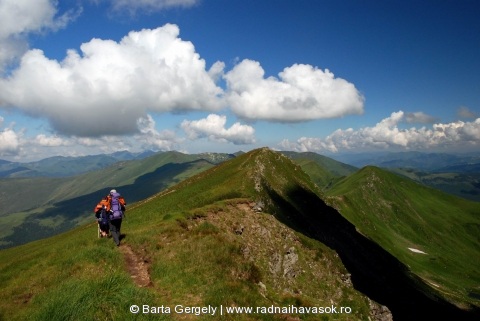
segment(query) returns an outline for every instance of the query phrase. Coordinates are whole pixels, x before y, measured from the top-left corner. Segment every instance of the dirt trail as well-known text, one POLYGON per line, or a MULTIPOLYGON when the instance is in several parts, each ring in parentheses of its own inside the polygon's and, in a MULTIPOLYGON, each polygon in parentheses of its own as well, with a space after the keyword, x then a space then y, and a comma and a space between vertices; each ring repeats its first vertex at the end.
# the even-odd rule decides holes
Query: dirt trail
POLYGON ((149 272, 148 273, 149 263, 134 252, 130 246, 126 244, 122 244, 119 249, 123 253, 125 260, 127 270, 131 276, 135 284, 139 287, 147 287, 152 285, 149 272))

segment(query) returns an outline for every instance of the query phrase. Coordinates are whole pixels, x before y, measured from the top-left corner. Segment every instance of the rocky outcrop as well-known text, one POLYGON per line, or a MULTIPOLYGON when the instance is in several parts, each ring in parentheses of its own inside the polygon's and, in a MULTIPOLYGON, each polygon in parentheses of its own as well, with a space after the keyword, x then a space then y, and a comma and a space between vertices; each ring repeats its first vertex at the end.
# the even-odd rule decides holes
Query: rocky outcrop
POLYGON ((385 306, 379 304, 369 299, 367 300, 369 301, 370 313, 371 317, 369 318, 373 321, 393 321, 393 317, 391 311, 385 306))

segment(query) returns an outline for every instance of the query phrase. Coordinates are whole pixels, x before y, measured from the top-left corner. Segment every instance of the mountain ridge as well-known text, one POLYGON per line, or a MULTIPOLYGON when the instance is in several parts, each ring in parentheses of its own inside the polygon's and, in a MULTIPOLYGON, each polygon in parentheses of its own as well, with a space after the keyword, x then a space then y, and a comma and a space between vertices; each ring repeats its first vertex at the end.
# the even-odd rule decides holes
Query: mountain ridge
POLYGON ((479 302, 468 294, 478 291, 475 287, 480 281, 480 275, 476 269, 476 265, 470 258, 477 256, 480 231, 479 203, 466 200, 423 185, 373 166, 368 166, 339 182, 327 192, 327 201, 353 223, 359 231, 369 237, 407 265, 433 289, 444 292, 445 296, 454 302, 461 302, 478 306, 479 302), (461 261, 462 269, 456 268, 461 261))
MULTIPOLYGON (((210 182, 202 178, 202 186, 198 188, 198 194, 185 196, 187 200, 198 198, 207 204, 233 197, 245 197, 252 194, 256 197, 254 202, 276 217, 280 221, 293 229, 318 240, 336 251, 351 271, 356 270, 357 278, 369 280, 359 282, 358 286, 367 292, 375 286, 375 291, 381 291, 383 295, 369 293, 385 304, 395 306, 395 313, 408 320, 414 317, 402 311, 407 305, 410 311, 418 310, 422 304, 436 310, 439 315, 462 315, 455 307, 441 298, 441 294, 416 276, 411 274, 406 266, 379 246, 358 232, 358 229, 318 197, 324 193, 316 187, 298 165, 294 164, 281 155, 274 154, 266 148, 254 153, 247 153, 248 159, 235 159, 204 172, 199 176, 212 175, 216 171, 224 170, 228 166, 230 170, 222 171, 224 178, 217 177, 210 182), (209 199, 206 195, 210 194, 210 190, 220 185, 237 186, 236 181, 241 181, 242 188, 231 191, 217 199, 209 199), (251 165, 239 177, 236 169, 245 167, 250 158, 255 165, 251 165), (367 254, 357 257, 359 253, 370 253, 375 253, 375 261, 367 254), (324 212, 319 217, 310 213, 319 211, 324 212), (335 226, 338 235, 330 230, 329 226, 335 226), (389 288, 390 294, 384 293, 383 288, 389 288), (281 177, 276 179, 276 173, 282 173, 281 177), (293 166, 285 172, 285 166, 293 166), (394 292, 402 293, 404 297, 398 295, 394 292), (363 267, 368 266, 367 272, 363 267)), ((191 184, 191 178, 179 184, 191 184)))
MULTIPOLYGON (((72 318, 103 319, 131 319, 128 308, 132 303, 170 306, 181 305, 212 306, 287 306, 292 304, 305 306, 320 305, 351 306, 352 314, 338 315, 338 320, 366 319, 374 305, 379 312, 380 306, 353 289, 346 271, 333 251, 317 241, 308 238, 282 224, 267 212, 267 208, 277 209, 276 205, 267 199, 268 189, 278 190, 291 184, 286 179, 270 181, 272 172, 266 166, 291 167, 290 160, 281 155, 266 153, 266 158, 256 161, 253 154, 246 154, 193 176, 129 208, 123 230, 126 234, 124 240, 135 256, 147 264, 152 285, 137 289, 122 264, 122 252, 127 250, 116 251, 109 239, 96 240, 91 233, 96 228, 93 224, 50 238, 0 252, 0 270, 5 277, 0 278, 0 285, 4 290, 0 295, 0 306, 6 319, 42 319, 60 320, 69 314, 72 318), (115 290, 116 308, 99 309, 105 302, 99 298, 109 294, 115 290), (51 275, 64 276, 64 282, 56 282, 37 269, 42 266, 51 275), (98 259, 102 269, 108 271, 108 275, 89 273, 98 259), (22 265, 23 273, 15 273, 15 264, 22 265), (19 295, 27 285, 31 290, 24 295, 19 295), (28 252, 27 258, 16 255, 20 252, 28 252), (126 285, 121 288, 117 287, 121 281, 126 285), (82 307, 75 306, 80 300, 82 307), (69 252, 65 247, 76 250, 69 252)), ((285 320, 285 315, 266 314, 248 315, 235 315, 236 320, 285 320)), ((182 318, 171 314, 157 317, 176 320, 182 318)), ((305 316, 308 320, 315 320, 317 315, 305 316)), ((149 319, 150 315, 139 315, 140 318, 149 319)), ((296 164, 294 172, 301 171, 296 164)))
MULTIPOLYGON (((179 304, 242 306, 298 305, 303 306, 333 305, 352 307, 353 314, 331 316, 338 320, 367 319, 379 320, 387 315, 379 316, 378 311, 386 311, 375 301, 388 306, 396 320, 422 320, 429 318, 451 317, 457 320, 474 320, 477 315, 465 312, 447 302, 436 291, 430 291, 421 280, 410 273, 408 267, 357 230, 355 226, 321 198, 324 193, 299 166, 283 155, 265 148, 247 153, 192 176, 129 208, 124 228, 125 242, 149 267, 152 286, 137 290, 123 267, 121 253, 113 248, 111 240, 95 240, 93 234, 95 226, 91 224, 56 237, 0 252, 1 285, 0 303, 5 311, 5 318, 17 315, 14 311, 22 301, 27 309, 21 316, 34 316, 25 319, 61 319, 72 312, 74 318, 84 314, 93 318, 119 319, 128 319, 132 296, 153 306, 159 302, 168 306, 179 304), (100 298, 109 292, 101 287, 116 291, 117 309, 99 312, 100 298), (49 274, 66 276, 64 282, 57 282, 37 269, 43 266, 49 274), (109 276, 91 275, 99 261, 109 276), (75 306, 78 300, 66 300, 70 294, 80 298, 87 309, 75 306), (25 261, 18 252, 28 252, 33 261, 25 261), (21 259, 23 272, 19 274, 14 267, 21 259), (27 296, 19 296, 26 288, 32 289, 27 296), (117 288, 121 281, 125 288, 117 288), (374 300, 368 299, 360 290, 374 300)), ((281 315, 238 315, 239 320, 263 319, 284 320, 281 315)), ((316 320, 318 316, 303 316, 306 320, 316 320)), ((165 319, 178 319, 172 315, 165 319)))

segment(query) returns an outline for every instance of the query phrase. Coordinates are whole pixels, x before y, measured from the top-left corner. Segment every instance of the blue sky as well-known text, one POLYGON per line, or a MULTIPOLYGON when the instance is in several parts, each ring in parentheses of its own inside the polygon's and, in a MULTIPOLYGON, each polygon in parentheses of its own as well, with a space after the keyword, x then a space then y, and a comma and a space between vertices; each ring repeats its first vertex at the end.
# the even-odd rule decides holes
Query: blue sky
POLYGON ((245 151, 264 146, 282 150, 309 151, 330 155, 348 152, 421 150, 434 152, 480 151, 480 1, 410 1, 204 0, 84 0, 70 1, 30 0, 0 0, 0 159, 26 161, 56 155, 70 156, 113 152, 119 150, 177 150, 190 153, 245 151))

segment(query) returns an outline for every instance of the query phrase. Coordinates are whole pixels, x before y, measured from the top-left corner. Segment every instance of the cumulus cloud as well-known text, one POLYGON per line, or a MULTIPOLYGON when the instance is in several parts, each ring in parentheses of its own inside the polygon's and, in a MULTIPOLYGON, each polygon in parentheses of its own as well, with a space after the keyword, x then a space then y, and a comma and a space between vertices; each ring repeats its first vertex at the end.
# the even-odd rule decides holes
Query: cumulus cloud
POLYGON ((164 150, 173 150, 182 140, 176 137, 175 133, 170 130, 164 130, 160 132, 156 130, 155 126, 156 124, 154 120, 150 114, 145 117, 141 118, 137 121, 137 125, 139 129, 140 133, 134 136, 135 141, 141 143, 143 149, 164 150))
MULTIPOLYGON (((5 156, 10 156, 19 154, 20 143, 20 139, 21 139, 20 135, 15 132, 13 128, 14 123, 10 126, 0 130, 0 156, 4 157, 5 156)), ((4 122, 4 118, 0 116, 0 128, 2 127, 4 122)))
POLYGON ((34 144, 44 147, 50 147, 67 146, 71 144, 66 140, 56 135, 50 136, 48 136, 44 134, 38 134, 34 139, 34 144))
POLYGON ((277 122, 298 122, 316 119, 340 117, 349 114, 363 114, 364 99, 354 85, 341 78, 336 78, 328 69, 324 71, 310 65, 298 64, 286 68, 279 74, 279 78, 271 77, 265 78, 265 72, 258 62, 245 59, 224 75, 227 85, 226 97, 233 112, 240 117, 252 120, 265 120, 277 122))
POLYGON ((223 90, 216 85, 210 74, 217 76, 221 72, 222 64, 214 64, 211 70, 206 70, 205 62, 196 52, 192 43, 179 38, 179 29, 176 25, 169 24, 153 30, 147 29, 130 33, 119 42, 108 40, 94 39, 81 45, 81 54, 74 50, 69 50, 64 61, 49 60, 40 49, 30 50, 22 58, 19 68, 8 78, 0 80, 0 101, 5 105, 15 107, 30 115, 47 118, 54 130, 61 134, 88 137, 107 135, 119 135, 138 132, 137 121, 146 116, 147 112, 175 112, 193 110, 220 110, 223 106, 222 96, 223 90))
POLYGON ((225 128, 227 120, 225 115, 210 114, 206 118, 194 121, 183 120, 181 127, 185 132, 189 139, 208 138, 209 140, 223 142, 230 142, 236 145, 245 144, 251 144, 255 142, 255 137, 254 135, 255 131, 253 127, 247 125, 243 125, 237 122, 233 124, 230 128, 225 128))
POLYGON ((3 72, 6 65, 17 58, 28 49, 27 36, 32 33, 36 33, 48 31, 54 31, 64 27, 81 13, 81 9, 73 10, 67 12, 59 16, 56 6, 56 1, 50 0, 2 0, 0 3, 0 20, 2 23, 0 30, 0 71, 3 72))
POLYGON ((5 156, 14 155, 18 153, 19 145, 19 138, 17 134, 14 130, 10 128, 3 129, 5 130, 0 131, 0 156, 5 156))
MULTIPOLYGON (((31 137, 26 136, 26 129, 22 129, 17 132, 14 128, 14 123, 4 130, 0 130, 0 157, 16 159, 23 161, 22 162, 49 157, 53 155, 76 156, 105 153, 111 153, 122 150, 140 151, 143 150, 169 150, 178 149, 179 144, 185 139, 177 137, 175 132, 170 130, 157 131, 155 120, 149 115, 137 121, 138 131, 135 135, 127 135, 119 136, 107 135, 96 137, 89 137, 69 136, 54 134, 46 134, 42 133, 31 137)), ((5 119, 0 116, 0 129, 5 119)))
POLYGON ((303 137, 294 142, 288 140, 284 140, 279 144, 283 149, 301 151, 328 152, 351 151, 360 151, 380 149, 394 149, 421 150, 453 146, 457 148, 473 145, 480 145, 480 117, 472 122, 466 122, 460 121, 444 124, 438 123, 429 128, 424 127, 418 128, 413 127, 404 129, 398 127, 400 123, 406 121, 406 114, 402 111, 392 113, 390 117, 384 119, 372 127, 365 127, 355 131, 351 128, 345 130, 339 129, 335 131, 324 139, 303 137))

